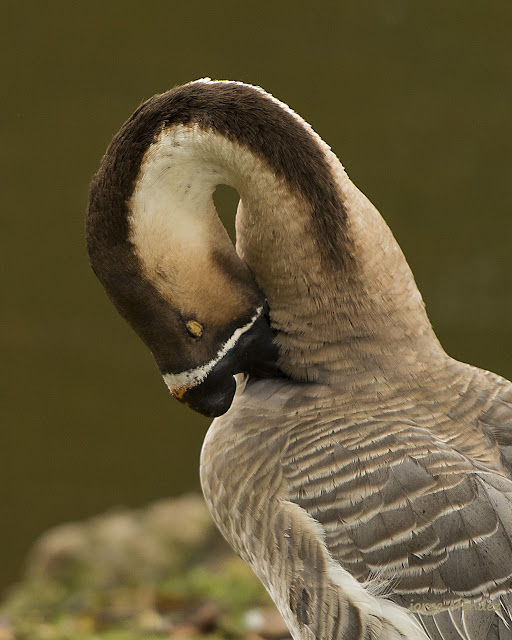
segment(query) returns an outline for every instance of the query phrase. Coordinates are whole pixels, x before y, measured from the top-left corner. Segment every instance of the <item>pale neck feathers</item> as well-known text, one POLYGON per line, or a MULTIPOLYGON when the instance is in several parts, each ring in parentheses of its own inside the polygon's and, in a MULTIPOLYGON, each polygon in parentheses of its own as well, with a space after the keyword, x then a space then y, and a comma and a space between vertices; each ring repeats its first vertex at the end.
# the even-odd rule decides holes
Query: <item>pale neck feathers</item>
MULTIPOLYGON (((445 356, 432 331, 411 272, 400 249, 382 217, 362 193, 352 184, 334 153, 295 113, 294 117, 309 138, 313 137, 324 163, 329 167, 331 184, 339 200, 339 218, 328 220, 322 233, 322 203, 293 187, 285 177, 278 175, 266 158, 226 135, 193 123, 165 126, 145 153, 129 206, 130 239, 147 276, 164 298, 175 304, 177 297, 204 308, 214 316, 223 314, 213 291, 221 292, 228 305, 236 305, 239 292, 230 285, 230 272, 219 270, 211 255, 229 255, 234 250, 214 208, 212 195, 218 183, 233 186, 241 196, 237 217, 237 252, 250 269, 267 297, 281 352, 280 365, 286 373, 300 379, 326 381, 364 367, 388 375, 390 369, 411 370, 445 356)), ((285 108, 272 98, 276 110, 285 108)))

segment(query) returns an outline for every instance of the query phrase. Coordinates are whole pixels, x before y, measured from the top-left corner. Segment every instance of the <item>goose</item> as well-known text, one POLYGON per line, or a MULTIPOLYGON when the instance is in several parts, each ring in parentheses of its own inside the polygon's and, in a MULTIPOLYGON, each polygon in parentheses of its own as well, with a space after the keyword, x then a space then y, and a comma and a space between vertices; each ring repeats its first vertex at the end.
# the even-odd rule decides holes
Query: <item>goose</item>
POLYGON ((300 116, 260 88, 237 82, 201 79, 153 97, 139 107, 112 140, 91 183, 87 220, 87 247, 93 269, 114 305, 150 349, 172 395, 195 410, 214 418, 202 447, 200 470, 203 493, 216 524, 233 548, 252 568, 274 600, 295 640, 503 640, 511 638, 512 534, 512 385, 505 378, 449 358, 435 337, 408 263, 381 215, 349 179, 335 154, 300 116), (235 249, 217 215, 211 194, 220 183, 239 191, 235 249))

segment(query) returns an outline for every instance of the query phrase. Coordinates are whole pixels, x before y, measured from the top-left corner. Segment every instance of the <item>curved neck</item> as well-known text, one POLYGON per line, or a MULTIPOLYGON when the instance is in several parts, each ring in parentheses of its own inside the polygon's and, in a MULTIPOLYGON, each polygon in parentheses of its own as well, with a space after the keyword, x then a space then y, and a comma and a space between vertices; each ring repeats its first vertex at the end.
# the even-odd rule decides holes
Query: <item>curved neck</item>
POLYGON ((129 204, 129 238, 150 279, 166 294, 166 273, 173 282, 182 283, 207 277, 211 253, 234 253, 234 249, 217 215, 212 196, 217 184, 226 184, 236 189, 241 197, 237 217, 237 248, 267 295, 277 304, 288 301, 291 305, 303 286, 309 286, 311 295, 315 295, 315 281, 324 290, 334 290, 339 282, 344 260, 352 258, 343 241, 346 221, 339 213, 327 241, 315 227, 321 214, 315 212, 313 204, 274 172, 263 159, 245 147, 215 132, 201 129, 198 125, 176 125, 161 131, 154 143, 147 149, 129 204), (332 258, 326 255, 328 245, 336 249, 332 258))
MULTIPOLYGON (((208 276, 212 272, 211 255, 231 255, 233 247, 215 211, 212 195, 218 183, 228 184, 238 190, 241 198, 236 221, 238 254, 253 273, 269 301, 272 323, 278 334, 282 368, 294 377, 318 381, 328 381, 365 367, 377 375, 406 362, 411 367, 422 358, 420 352, 429 358, 442 353, 427 319, 421 298, 404 257, 386 224, 372 205, 349 180, 337 158, 319 138, 317 144, 328 166, 342 207, 336 219, 317 202, 294 189, 287 180, 279 176, 261 156, 221 134, 195 125, 176 125, 162 131, 146 152, 130 203, 130 238, 149 279, 166 295, 169 283, 179 282, 186 292, 195 291, 212 314, 221 311, 208 276)), ((229 277, 222 287, 223 295, 230 295, 229 277)))
POLYGON ((237 251, 253 272, 269 301, 273 325, 278 331, 278 342, 284 362, 283 366, 304 380, 333 383, 368 379, 370 384, 396 377, 403 378, 444 362, 446 356, 433 331, 411 271, 401 250, 386 223, 372 204, 350 181, 336 156, 324 144, 324 150, 346 215, 341 232, 336 238, 338 260, 333 259, 313 240, 311 232, 311 206, 290 195, 274 208, 261 207, 258 202, 241 200, 237 214, 237 251))

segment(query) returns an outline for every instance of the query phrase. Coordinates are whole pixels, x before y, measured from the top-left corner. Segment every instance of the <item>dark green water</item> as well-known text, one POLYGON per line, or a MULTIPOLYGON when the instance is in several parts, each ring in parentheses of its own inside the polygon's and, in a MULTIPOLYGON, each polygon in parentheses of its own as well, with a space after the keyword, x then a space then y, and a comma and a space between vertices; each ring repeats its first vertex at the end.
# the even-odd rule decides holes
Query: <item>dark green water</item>
POLYGON ((412 3, 407 0, 355 2, 212 3, 134 2, 28 2, 5 4, 2 14, 2 198, 2 357, 0 455, 0 587, 14 581, 30 542, 47 527, 71 519, 81 518, 116 505, 140 505, 152 499, 198 488, 198 456, 208 422, 171 400, 150 355, 116 313, 88 268, 84 247, 83 218, 89 181, 111 136, 142 100, 171 86, 204 76, 237 79, 263 86, 303 115, 338 153, 353 180, 375 202, 394 231, 411 264, 438 335, 450 354, 512 378, 512 114, 512 5, 509 0, 412 3))

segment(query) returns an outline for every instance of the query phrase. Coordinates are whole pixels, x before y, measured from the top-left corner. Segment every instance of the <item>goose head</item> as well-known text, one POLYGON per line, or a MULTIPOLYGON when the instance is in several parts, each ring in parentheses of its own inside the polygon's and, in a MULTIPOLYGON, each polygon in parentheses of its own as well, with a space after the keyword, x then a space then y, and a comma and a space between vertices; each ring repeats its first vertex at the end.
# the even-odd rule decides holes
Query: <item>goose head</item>
POLYGON ((150 349, 170 391, 177 399, 204 415, 219 416, 229 409, 236 389, 235 374, 242 373, 257 376, 279 375, 276 363, 278 352, 269 323, 268 303, 249 268, 239 257, 216 213, 212 195, 217 184, 231 181, 225 166, 208 152, 208 138, 214 135, 186 120, 191 105, 180 105, 181 93, 171 91, 149 101, 136 112, 113 139, 92 182, 87 217, 87 246, 93 269, 117 309, 150 349))
POLYGON ((266 377, 285 374, 292 381, 316 382, 348 388, 357 380, 384 381, 404 370, 421 369, 425 361, 444 354, 434 335, 410 269, 393 235, 375 208, 351 182, 334 153, 301 117, 262 89, 240 83, 199 80, 158 95, 141 105, 114 137, 92 182, 87 217, 87 244, 92 266, 114 304, 151 350, 173 396, 200 412, 215 417, 229 410, 236 388, 234 377, 237 373, 266 377), (237 243, 235 250, 216 212, 212 196, 218 184, 232 185, 241 196, 236 218, 237 243))

